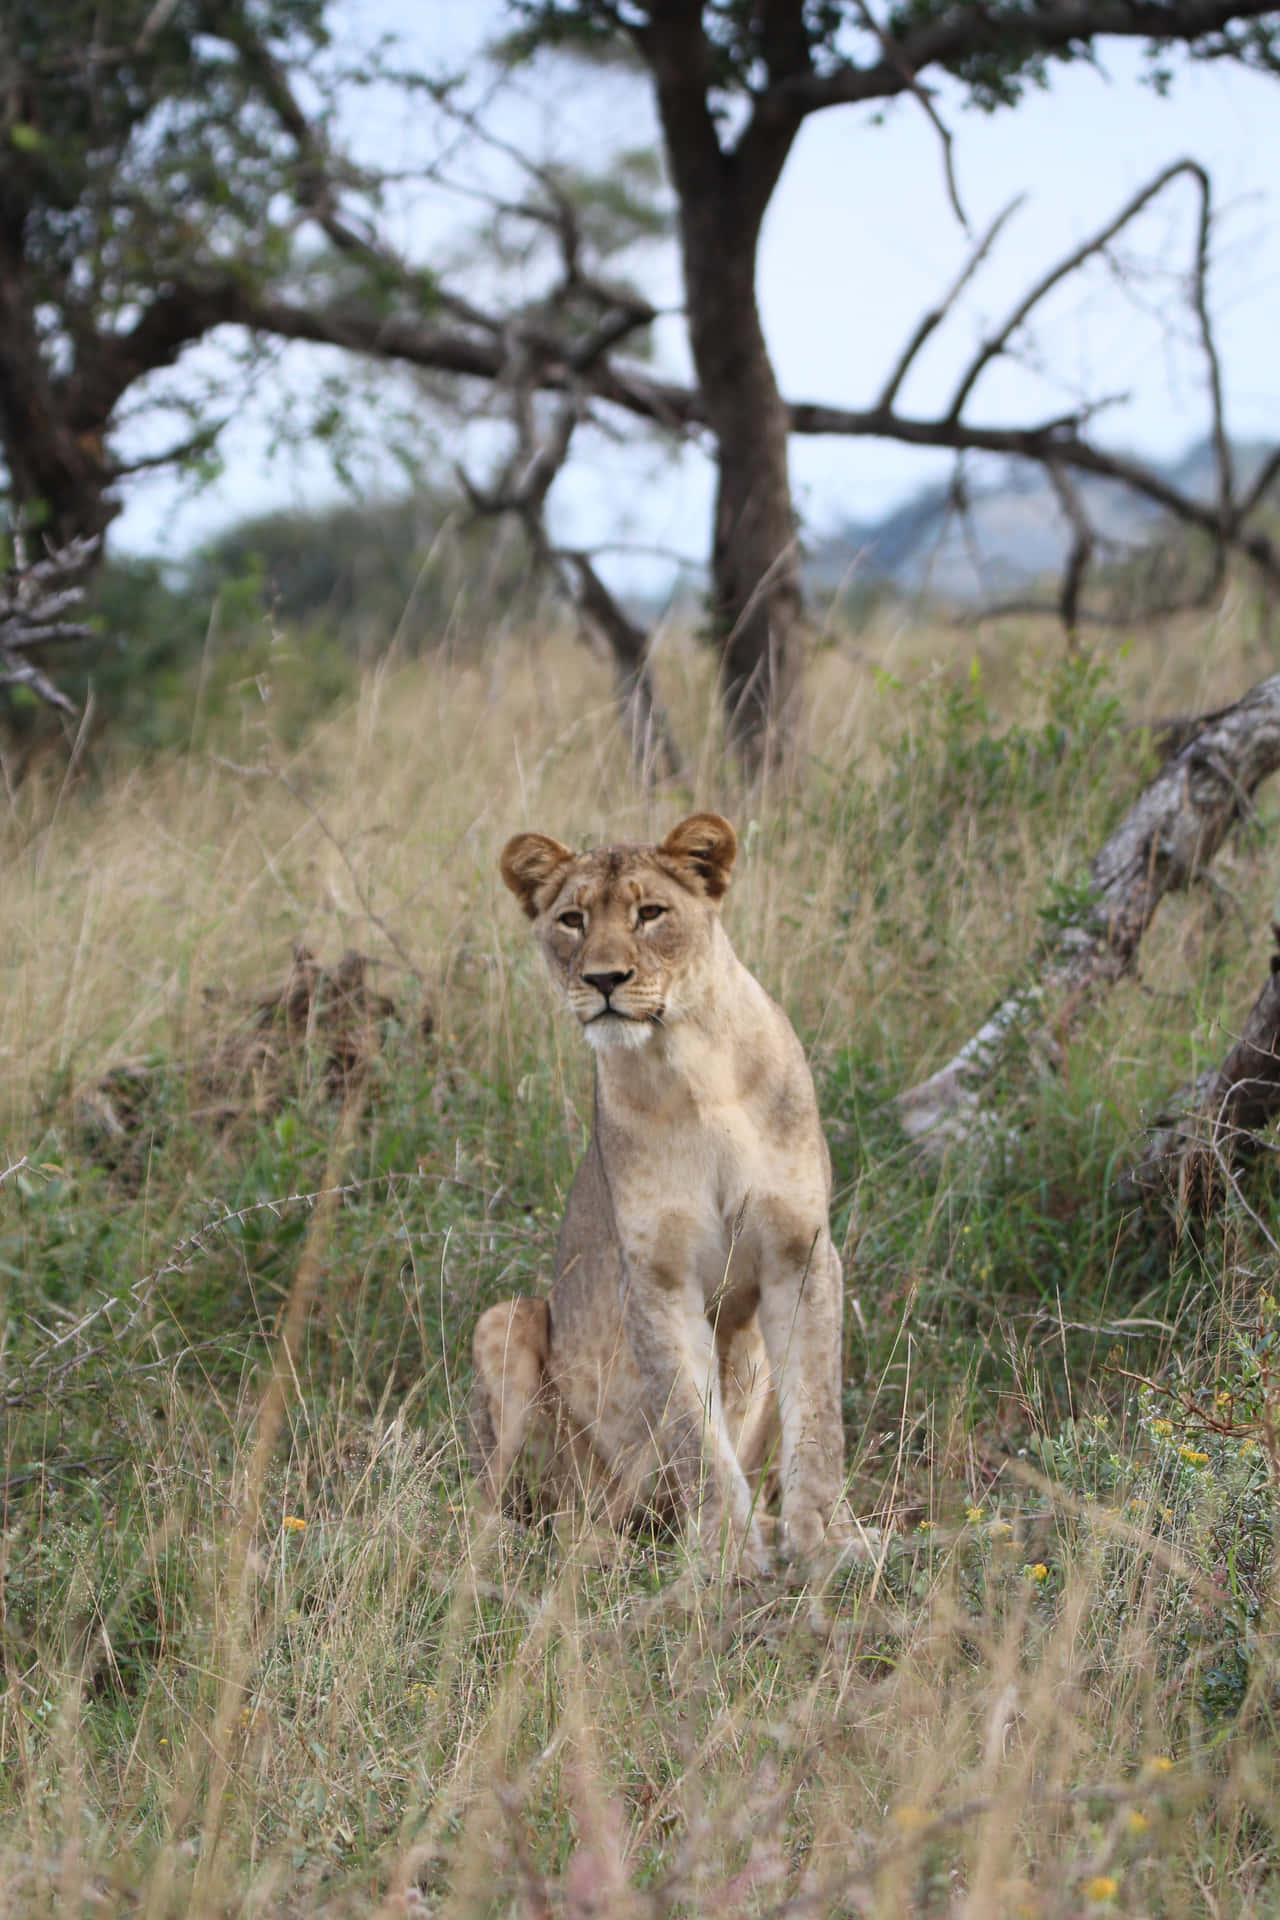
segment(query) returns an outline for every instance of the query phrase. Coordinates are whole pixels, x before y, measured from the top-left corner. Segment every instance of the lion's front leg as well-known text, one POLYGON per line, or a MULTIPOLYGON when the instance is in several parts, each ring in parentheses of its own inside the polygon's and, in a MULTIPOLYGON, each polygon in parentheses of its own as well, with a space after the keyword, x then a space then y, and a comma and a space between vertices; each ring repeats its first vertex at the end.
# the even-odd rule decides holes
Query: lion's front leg
POLYGON ((624 1323, 629 1343, 643 1378, 646 1404, 660 1454, 689 1519, 691 1537, 709 1562, 717 1557, 726 1521, 738 1546, 741 1569, 750 1576, 765 1572, 769 1559, 752 1507, 752 1492, 740 1465, 725 1418, 719 1378, 720 1360, 697 1282, 655 1264, 631 1260, 623 1300, 624 1323))
POLYGON ((781 1514, 784 1549, 801 1560, 812 1561, 825 1548, 839 1550, 847 1545, 851 1526, 844 1502, 844 1455, 842 1413, 842 1347, 843 1285, 839 1261, 826 1230, 808 1231, 804 1219, 775 1216, 766 1237, 764 1274, 758 1311, 777 1394, 781 1436, 781 1514))

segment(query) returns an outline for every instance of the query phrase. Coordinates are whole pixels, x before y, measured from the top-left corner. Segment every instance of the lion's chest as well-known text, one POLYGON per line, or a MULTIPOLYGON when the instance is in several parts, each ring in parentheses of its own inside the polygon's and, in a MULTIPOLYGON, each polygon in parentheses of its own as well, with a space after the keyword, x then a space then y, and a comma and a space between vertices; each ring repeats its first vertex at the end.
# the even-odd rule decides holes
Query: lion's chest
POLYGON ((777 1253, 780 1221, 811 1220, 815 1234, 826 1222, 826 1194, 822 1178, 815 1174, 814 1143, 799 1126, 788 1137, 769 1124, 777 1102, 676 1098, 668 1104, 661 1127, 637 1128, 629 1142, 628 1180, 614 1202, 623 1255, 633 1269, 638 1262, 668 1287, 697 1289, 705 1306, 727 1331, 753 1313, 777 1253))

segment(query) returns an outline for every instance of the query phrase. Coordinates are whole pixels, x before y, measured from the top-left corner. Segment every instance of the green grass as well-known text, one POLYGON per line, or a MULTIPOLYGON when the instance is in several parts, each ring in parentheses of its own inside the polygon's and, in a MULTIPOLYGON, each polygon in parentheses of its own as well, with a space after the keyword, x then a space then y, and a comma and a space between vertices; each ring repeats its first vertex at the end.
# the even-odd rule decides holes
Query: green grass
POLYGON ((268 699, 181 754, 109 769, 83 793, 32 779, 10 798, 0 916, 0 1266, 4 1501, 0 1567, 0 1884, 22 1914, 897 1915, 1266 1914, 1279 1908, 1274 1545, 1278 1202, 1267 1169, 1197 1236, 1133 1214, 1117 1186, 1150 1107, 1225 1043, 1260 984, 1275 878, 1268 832, 1237 842, 1218 863, 1229 890, 1167 902, 1143 950, 1143 973, 1077 1019, 1054 1073, 1025 1060, 1000 1089, 1011 1132, 998 1154, 926 1166, 895 1126, 891 1097, 947 1058, 1070 908, 1087 858, 1150 769, 1138 718, 1232 696, 1265 668, 1244 618, 1182 635, 1105 660, 1057 662, 1057 640, 1016 627, 992 640, 975 675, 938 633, 890 630, 814 664, 812 757, 789 792, 735 792, 710 725, 706 662, 675 641, 659 666, 697 772, 689 787, 647 796, 627 766, 601 671, 559 640, 367 676, 350 706, 276 732, 268 699), (699 1575, 671 1537, 639 1533, 602 1560, 589 1541, 492 1523, 475 1512, 464 1462, 470 1331, 485 1304, 546 1285, 565 1191, 589 1124, 590 1062, 558 1015, 494 862, 506 833, 528 824, 570 839, 646 834, 707 803, 736 817, 745 848, 727 912, 737 948, 790 1010, 811 1051, 835 1166, 834 1228, 847 1260, 845 1407, 852 1499, 886 1545, 820 1594, 699 1575), (301 939, 328 962, 357 947, 385 995, 344 1092, 323 1020, 291 1038, 253 1015, 301 939))

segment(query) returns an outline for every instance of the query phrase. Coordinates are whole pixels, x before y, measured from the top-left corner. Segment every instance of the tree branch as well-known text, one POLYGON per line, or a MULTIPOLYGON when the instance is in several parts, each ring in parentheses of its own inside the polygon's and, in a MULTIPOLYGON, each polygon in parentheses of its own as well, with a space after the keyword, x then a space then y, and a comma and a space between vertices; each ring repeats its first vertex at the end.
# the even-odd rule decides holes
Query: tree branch
POLYGON ((1074 641, 1079 622, 1080 595, 1096 543, 1096 535, 1079 494, 1066 471, 1058 462, 1051 460, 1047 464, 1047 471, 1062 510, 1072 530, 1072 540, 1063 574, 1059 597, 1059 612, 1069 645, 1074 641))
POLYGON ((1007 221, 1023 204, 1026 196, 1021 194, 1010 201, 991 224, 971 253, 960 273, 935 306, 924 314, 890 374, 876 404, 879 410, 890 410, 913 362, 931 335, 947 316, 987 256, 1007 221))
POLYGON ((25 687, 42 702, 72 716, 78 711, 75 705, 27 655, 28 650, 70 641, 92 641, 97 637, 88 626, 62 618, 83 600, 83 583, 100 551, 100 538, 76 540, 33 563, 27 561, 19 540, 13 567, 0 578, 0 686, 25 687))
POLYGON ((984 341, 959 380, 946 419, 959 422, 965 404, 985 368, 1004 352, 1012 336, 1054 288, 1104 248, 1172 180, 1187 173, 1196 179, 1202 192, 1202 237, 1210 186, 1204 169, 1192 159, 1183 159, 1173 163, 1140 189, 1106 225, 1052 267, 1029 291, 994 335, 984 341))
POLYGON ((938 113, 928 90, 922 86, 903 48, 876 19, 866 0, 855 0, 855 5, 865 24, 879 42, 888 62, 897 69, 907 88, 919 103, 938 135, 942 151, 944 174, 950 203, 958 221, 967 233, 969 229, 969 222, 960 200, 955 174, 952 135, 938 113))
MULTIPOLYGON (((998 54, 1007 59, 1063 52, 1098 38, 1138 38, 1158 43, 1202 41, 1243 19, 1259 20, 1275 14, 1274 0, 1171 0, 1057 0, 1056 4, 1032 8, 971 6, 899 37, 898 44, 904 65, 914 77, 933 65, 953 69, 982 56, 998 54)), ((795 75, 776 83, 762 99, 776 98, 777 108, 805 116, 829 107, 893 97, 909 89, 902 66, 887 58, 873 65, 844 64, 823 72, 795 75)))

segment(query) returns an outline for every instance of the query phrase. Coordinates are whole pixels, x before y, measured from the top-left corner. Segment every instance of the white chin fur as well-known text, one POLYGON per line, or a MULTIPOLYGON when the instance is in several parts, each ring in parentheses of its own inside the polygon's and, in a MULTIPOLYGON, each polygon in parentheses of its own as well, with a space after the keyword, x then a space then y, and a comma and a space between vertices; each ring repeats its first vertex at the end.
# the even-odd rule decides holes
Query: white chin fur
POLYGON ((586 1025, 584 1031, 588 1043, 597 1051, 602 1052, 614 1049, 633 1050, 643 1046, 651 1039, 654 1030, 651 1022, 627 1019, 606 1015, 597 1018, 586 1025))

